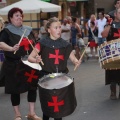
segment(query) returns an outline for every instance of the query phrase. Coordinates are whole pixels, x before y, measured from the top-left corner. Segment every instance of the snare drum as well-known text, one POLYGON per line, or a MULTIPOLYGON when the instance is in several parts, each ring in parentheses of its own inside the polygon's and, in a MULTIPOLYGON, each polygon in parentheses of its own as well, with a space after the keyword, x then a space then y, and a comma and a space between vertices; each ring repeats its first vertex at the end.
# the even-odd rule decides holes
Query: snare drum
POLYGON ((21 58, 21 60, 17 66, 16 71, 16 80, 17 80, 19 84, 18 85, 19 92, 25 92, 29 90, 30 89, 36 89, 37 87, 38 82, 39 78, 40 70, 42 69, 40 65, 37 63, 32 63, 27 60, 28 56, 26 55, 25 57, 21 58))
POLYGON ((44 114, 50 117, 57 118, 59 118, 64 117, 72 113, 75 109, 77 104, 76 103, 75 91, 73 78, 66 74, 60 73, 52 73, 54 74, 49 74, 45 76, 41 79, 39 80, 38 84, 39 90, 39 94, 41 106, 42 110, 44 114))
POLYGON ((99 60, 102 67, 102 68, 111 70, 120 69, 120 39, 115 39, 117 40, 111 40, 113 41, 106 42, 102 44, 101 45, 99 48, 99 60))

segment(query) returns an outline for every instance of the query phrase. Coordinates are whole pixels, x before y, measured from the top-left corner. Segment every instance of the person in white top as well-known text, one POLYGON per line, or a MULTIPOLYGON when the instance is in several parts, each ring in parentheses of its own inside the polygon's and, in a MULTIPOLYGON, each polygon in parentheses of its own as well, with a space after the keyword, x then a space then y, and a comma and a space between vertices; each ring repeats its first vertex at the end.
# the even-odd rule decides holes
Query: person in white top
POLYGON ((61 38, 67 41, 68 42, 70 42, 71 33, 70 32, 71 28, 70 24, 67 23, 67 19, 66 18, 63 20, 62 27, 61 25, 62 31, 61 38))
POLYGON ((100 12, 99 13, 98 12, 99 18, 97 22, 98 32, 98 45, 100 45, 106 41, 106 38, 103 38, 101 34, 104 29, 105 25, 107 24, 107 20, 104 16, 104 12, 100 12))
POLYGON ((97 23, 97 22, 95 14, 91 14, 90 18, 86 24, 86 29, 89 30, 90 24, 92 22, 94 22, 96 27, 97 23))

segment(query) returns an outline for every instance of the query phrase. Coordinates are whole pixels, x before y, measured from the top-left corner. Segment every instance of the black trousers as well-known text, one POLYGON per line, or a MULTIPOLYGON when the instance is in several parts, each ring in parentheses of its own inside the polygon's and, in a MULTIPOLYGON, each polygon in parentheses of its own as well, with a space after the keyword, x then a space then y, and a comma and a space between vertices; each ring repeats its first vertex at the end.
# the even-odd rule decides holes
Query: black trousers
MULTIPOLYGON (((36 100, 37 95, 37 91, 35 90, 32 90, 28 91, 28 93, 27 98, 28 102, 35 102, 36 100)), ((11 101, 13 106, 16 106, 20 104, 20 94, 11 94, 11 101)))
MULTIPOLYGON (((43 114, 43 120, 49 120, 49 117, 43 114)), ((54 118, 54 120, 62 120, 62 118, 54 118)))

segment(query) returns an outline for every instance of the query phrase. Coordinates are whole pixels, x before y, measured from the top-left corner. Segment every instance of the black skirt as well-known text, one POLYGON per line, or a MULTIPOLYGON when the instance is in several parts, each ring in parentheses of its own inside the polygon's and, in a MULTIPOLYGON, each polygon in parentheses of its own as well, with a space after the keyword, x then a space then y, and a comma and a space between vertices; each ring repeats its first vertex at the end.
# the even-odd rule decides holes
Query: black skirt
POLYGON ((112 83, 110 82, 114 82, 119 83, 120 81, 120 70, 105 70, 105 83, 106 85, 112 83))
MULTIPOLYGON (((3 63, 1 70, 0 77, 0 86, 5 86, 5 93, 10 94, 18 94, 26 92, 29 90, 36 90, 37 88, 38 78, 40 77, 36 77, 36 79, 34 80, 31 79, 31 81, 34 81, 32 82, 27 81, 29 80, 29 76, 25 76, 25 73, 28 73, 29 75, 29 70, 32 71, 34 71, 27 66, 25 66, 22 65, 20 60, 18 61, 9 61, 5 60, 3 63), (27 67, 27 70, 26 68, 27 67)), ((39 75, 39 72, 38 73, 39 75)))

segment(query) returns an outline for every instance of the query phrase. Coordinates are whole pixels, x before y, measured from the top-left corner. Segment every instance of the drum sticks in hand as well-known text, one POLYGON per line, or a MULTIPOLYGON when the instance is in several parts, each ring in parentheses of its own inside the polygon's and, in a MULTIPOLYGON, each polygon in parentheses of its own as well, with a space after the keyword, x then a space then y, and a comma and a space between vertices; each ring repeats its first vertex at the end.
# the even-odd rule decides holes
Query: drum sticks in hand
MULTIPOLYGON (((38 56, 38 53, 32 44, 28 38, 29 37, 26 37, 31 46, 38 56)), ((41 64, 44 65, 43 61, 41 61, 41 64)))
MULTIPOLYGON (((26 31, 28 30, 26 29, 25 28, 23 35, 22 35, 18 44, 19 46, 24 36, 26 31)), ((16 54, 16 51, 13 53, 16 54)))
MULTIPOLYGON (((86 45, 85 49, 82 54, 79 60, 78 61, 80 62, 84 55, 88 46, 90 42, 88 42, 87 47, 86 45)), ((76 65, 74 69, 74 72, 76 70, 78 66, 76 65)))

